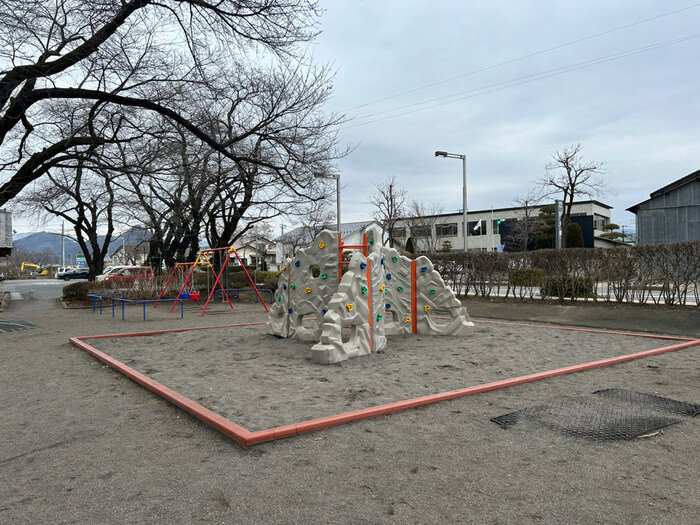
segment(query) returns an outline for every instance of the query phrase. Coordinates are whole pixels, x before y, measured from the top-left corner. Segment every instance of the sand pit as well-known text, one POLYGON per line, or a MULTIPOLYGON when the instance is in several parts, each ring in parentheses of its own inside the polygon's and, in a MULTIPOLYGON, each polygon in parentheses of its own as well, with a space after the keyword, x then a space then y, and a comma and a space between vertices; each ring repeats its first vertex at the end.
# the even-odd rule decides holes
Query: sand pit
POLYGON ((389 351, 349 360, 338 365, 320 365, 311 361, 309 344, 267 335, 264 326, 245 326, 92 341, 93 346, 162 384, 251 431, 256 431, 408 399, 477 385, 532 373, 668 346, 668 341, 609 334, 561 330, 553 327, 520 326, 503 323, 477 323, 472 336, 431 336, 411 335, 389 337, 389 351))

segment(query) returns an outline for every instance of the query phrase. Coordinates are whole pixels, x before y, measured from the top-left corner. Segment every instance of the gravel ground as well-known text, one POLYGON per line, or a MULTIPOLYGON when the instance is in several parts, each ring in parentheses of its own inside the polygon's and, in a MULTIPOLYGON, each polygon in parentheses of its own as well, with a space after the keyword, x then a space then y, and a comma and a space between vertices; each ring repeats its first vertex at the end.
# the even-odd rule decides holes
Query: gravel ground
MULTIPOLYGON (((0 475, 0 523, 222 522, 239 523, 697 523, 699 494, 698 421, 692 418, 650 437, 621 442, 594 442, 543 431, 499 428, 489 418, 511 411, 604 388, 624 388, 700 403, 698 356, 700 347, 468 397, 244 449, 226 437, 164 401, 69 344, 67 337, 265 320, 260 305, 237 305, 233 312, 219 305, 202 319, 189 307, 184 320, 159 308, 143 323, 139 309, 128 310, 126 322, 86 310, 62 310, 53 302, 16 301, 1 317, 36 322, 34 329, 0 335, 0 475)), ((470 338, 391 337, 388 352, 326 367, 310 363, 308 346, 267 336, 260 327, 210 330, 159 336, 93 341, 96 346, 252 430, 283 424, 411 397, 669 344, 662 341, 480 323, 470 338)))

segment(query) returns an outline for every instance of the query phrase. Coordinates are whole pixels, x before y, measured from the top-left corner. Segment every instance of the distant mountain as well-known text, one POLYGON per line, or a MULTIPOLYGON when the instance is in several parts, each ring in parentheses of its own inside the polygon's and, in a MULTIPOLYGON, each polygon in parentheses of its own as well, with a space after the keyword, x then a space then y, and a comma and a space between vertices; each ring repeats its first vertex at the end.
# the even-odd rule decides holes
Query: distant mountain
MULTIPOLYGON (((49 251, 53 253, 56 262, 60 262, 62 254, 62 240, 60 234, 48 232, 39 232, 35 233, 21 233, 13 235, 13 244, 15 248, 23 249, 29 252, 40 252, 49 251)), ((133 228, 111 239, 108 254, 109 258, 122 244, 123 241, 126 246, 134 246, 140 244, 148 239, 150 233, 146 230, 141 228, 133 228)), ((65 241, 66 264, 73 264, 75 260, 75 256, 82 253, 79 244, 66 236, 65 241)), ((104 236, 98 236, 99 243, 104 243, 104 236)))

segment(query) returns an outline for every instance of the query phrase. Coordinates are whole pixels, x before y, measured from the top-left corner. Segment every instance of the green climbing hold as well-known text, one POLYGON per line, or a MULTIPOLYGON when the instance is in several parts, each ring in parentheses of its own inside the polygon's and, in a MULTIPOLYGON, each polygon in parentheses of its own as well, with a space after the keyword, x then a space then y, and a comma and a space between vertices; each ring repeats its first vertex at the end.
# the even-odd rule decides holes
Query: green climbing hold
POLYGON ((278 296, 277 299, 278 301, 282 301, 282 297, 280 296, 278 296))
POLYGON ((431 294, 431 295, 436 293, 435 289, 430 289, 429 294, 431 294))
POLYGON ((366 294, 368 290, 366 286, 363 286, 361 289, 362 293, 365 294, 366 294))
POLYGON ((398 262, 398 258, 397 256, 393 256, 392 259, 392 260, 394 263, 398 262))
POLYGON ((381 321, 382 317, 383 317, 382 314, 378 314, 377 317, 377 321, 381 321))
POLYGON ((375 238, 371 237, 369 239, 369 244, 373 244, 374 243, 374 239, 375 238))
POLYGON ((296 286, 294 285, 296 284, 291 284, 290 287, 293 291, 294 290, 296 286))
POLYGON ((325 273, 324 272, 321 276, 321 279, 325 279, 327 278, 327 274, 325 273))
POLYGON ((403 292, 404 288, 402 286, 398 286, 400 287, 397 287, 397 289, 399 292, 403 292))

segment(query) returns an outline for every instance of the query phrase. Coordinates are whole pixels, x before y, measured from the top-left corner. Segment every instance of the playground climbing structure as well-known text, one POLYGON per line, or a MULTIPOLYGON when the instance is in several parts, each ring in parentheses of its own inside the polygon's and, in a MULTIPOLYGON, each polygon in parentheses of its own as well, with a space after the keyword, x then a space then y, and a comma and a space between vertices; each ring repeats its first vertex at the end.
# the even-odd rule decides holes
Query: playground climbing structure
POLYGON ((295 258, 287 260, 280 278, 268 324, 268 332, 283 337, 292 337, 300 340, 318 342, 312 348, 313 360, 326 364, 336 363, 354 357, 384 350, 387 346, 386 336, 405 333, 440 335, 457 335, 469 332, 473 326, 464 307, 451 289, 447 286, 428 258, 423 256, 413 260, 372 241, 380 238, 380 232, 369 232, 366 251, 354 253, 338 285, 342 241, 338 233, 323 230, 310 247, 300 250, 295 258), (343 328, 350 328, 349 338, 342 336, 343 328), (304 326, 304 322, 309 323, 313 315, 313 327, 304 326))

